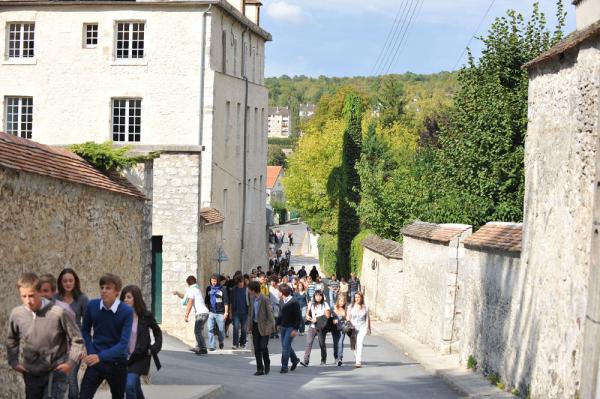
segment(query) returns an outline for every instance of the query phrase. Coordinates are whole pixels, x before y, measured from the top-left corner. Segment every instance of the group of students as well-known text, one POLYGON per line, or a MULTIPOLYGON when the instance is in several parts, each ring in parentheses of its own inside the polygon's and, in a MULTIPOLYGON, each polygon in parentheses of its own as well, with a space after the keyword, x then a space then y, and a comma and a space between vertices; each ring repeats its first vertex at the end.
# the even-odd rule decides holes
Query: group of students
POLYGON ((365 303, 359 280, 352 274, 350 280, 355 283, 342 290, 334 274, 325 286, 315 267, 308 276, 303 266, 297 274, 292 267, 288 274, 278 274, 271 271, 264 273, 259 267, 244 275, 239 270, 232 278, 215 274, 210 279, 210 284, 202 295, 195 276, 189 276, 186 281, 188 287, 185 293, 172 292, 182 298, 185 309, 185 322, 189 321, 190 312, 194 310, 195 322, 196 347, 190 350, 201 356, 216 349, 217 339, 221 350, 224 346, 224 338, 228 333, 229 327, 233 325, 232 337, 234 350, 247 348, 247 336, 251 335, 257 366, 256 376, 270 373, 270 364, 268 346, 269 339, 280 338, 282 346, 282 373, 295 370, 298 364, 308 367, 314 339, 318 338, 321 354, 321 366, 327 363, 326 335, 331 332, 333 340, 333 355, 338 366, 342 366, 345 337, 349 335, 351 348, 355 355, 355 367, 362 367, 362 353, 365 336, 370 334, 370 321, 368 308, 365 303), (293 338, 306 333, 307 338, 303 361, 297 357, 292 347, 293 338), (203 334, 206 325, 208 336, 208 346, 203 334))
POLYGON ((103 381, 107 381, 113 398, 143 399, 140 377, 149 373, 151 357, 160 370, 160 362, 157 355, 162 345, 162 333, 152 314, 147 310, 140 288, 134 284, 122 288, 122 280, 114 274, 106 273, 99 280, 100 298, 91 300, 82 292, 79 277, 73 269, 66 268, 60 274, 57 281, 50 273, 39 277, 33 273, 23 273, 17 281, 17 288, 22 305, 15 307, 9 316, 7 343, 7 356, 9 365, 24 376, 26 399, 63 399, 68 392, 68 399, 92 399, 103 381), (80 387, 78 383, 78 372, 82 363, 87 365, 80 387), (151 343, 150 330, 155 339, 151 343))

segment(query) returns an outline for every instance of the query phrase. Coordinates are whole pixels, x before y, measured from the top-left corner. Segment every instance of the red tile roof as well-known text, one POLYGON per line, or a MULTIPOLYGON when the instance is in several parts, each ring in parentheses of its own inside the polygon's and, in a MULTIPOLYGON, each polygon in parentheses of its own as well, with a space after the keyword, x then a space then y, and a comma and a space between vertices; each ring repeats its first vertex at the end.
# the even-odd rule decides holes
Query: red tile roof
POLYGON ((100 172, 84 160, 75 154, 65 149, 44 145, 36 142, 0 132, 0 167, 21 171, 67 181, 117 193, 145 199, 143 194, 123 177, 117 176, 110 177, 100 172))
POLYGON ((361 241, 361 244, 366 248, 372 251, 382 255, 387 258, 396 259, 403 259, 403 248, 401 244, 397 242, 390 240, 381 238, 375 235, 370 235, 361 241))
POLYGON ((416 238, 448 245, 452 239, 460 235, 465 231, 472 227, 465 225, 441 224, 435 224, 416 221, 402 229, 402 234, 407 237, 416 238))
POLYGON ((284 169, 280 166, 267 166, 267 175, 266 188, 269 189, 273 189, 276 183, 278 178, 281 174, 283 170, 284 169))
POLYGON ((200 213, 201 218, 205 221, 206 225, 209 225, 216 224, 224 222, 225 219, 221 212, 215 208, 211 208, 207 207, 205 208, 201 208, 200 213))
POLYGON ((466 248, 478 250, 496 250, 516 253, 520 253, 522 249, 522 223, 502 223, 492 222, 487 224, 465 240, 464 244, 466 248))

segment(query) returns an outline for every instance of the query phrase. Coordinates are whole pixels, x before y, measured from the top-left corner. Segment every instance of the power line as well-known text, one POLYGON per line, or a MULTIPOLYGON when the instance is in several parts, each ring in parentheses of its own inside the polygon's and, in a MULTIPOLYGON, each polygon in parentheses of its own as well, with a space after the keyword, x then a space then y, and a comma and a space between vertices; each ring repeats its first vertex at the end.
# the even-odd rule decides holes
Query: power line
POLYGON ((371 76, 375 71, 379 63, 382 59, 381 58, 385 53, 388 46, 390 42, 390 38, 392 37, 392 32, 396 31, 400 18, 401 11, 406 4, 408 0, 403 0, 403 3, 401 3, 396 14, 392 27, 388 32, 384 45, 381 50, 371 70, 371 76))
POLYGON ((389 60, 398 44, 398 40, 402 37, 402 33, 405 29, 409 14, 410 14, 410 10, 413 6, 418 0, 410 0, 410 3, 406 2, 405 7, 402 13, 401 22, 398 26, 399 29, 393 34, 393 38, 387 50, 387 53, 381 61, 379 66, 376 71, 376 75, 380 75, 383 74, 386 65, 388 64, 389 60))
POLYGON ((263 193, 263 190, 255 188, 244 182, 230 172, 226 169, 222 167, 217 163, 213 161, 213 165, 228 175, 234 180, 239 183, 244 185, 247 188, 254 190, 258 192, 263 193))
POLYGON ((405 30, 402 38, 399 43, 399 45, 386 70, 386 74, 390 72, 391 67, 397 62, 399 56, 403 51, 405 46, 408 41, 409 34, 408 34, 411 30, 413 25, 416 20, 415 15, 417 15, 417 9, 420 12, 424 0, 421 0, 416 2, 414 7, 408 23, 405 30))
POLYGON ((472 41, 475 37, 479 31, 483 23, 487 17, 493 6, 496 0, 491 0, 491 2, 485 13, 481 19, 475 31, 471 37, 470 37, 468 42, 457 61, 452 69, 454 71, 462 59, 470 45, 472 41))

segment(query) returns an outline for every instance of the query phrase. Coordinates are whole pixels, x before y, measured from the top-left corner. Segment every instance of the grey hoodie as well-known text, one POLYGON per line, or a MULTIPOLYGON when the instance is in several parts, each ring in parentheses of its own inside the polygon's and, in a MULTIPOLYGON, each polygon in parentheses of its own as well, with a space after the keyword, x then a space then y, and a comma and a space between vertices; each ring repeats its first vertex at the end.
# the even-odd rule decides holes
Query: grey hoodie
POLYGON ((44 375, 54 369, 60 364, 68 362, 72 368, 77 364, 84 349, 84 344, 80 332, 73 319, 60 307, 43 298, 40 310, 33 312, 23 305, 13 309, 9 318, 7 344, 7 356, 9 365, 14 368, 19 362, 19 348, 22 347, 24 362, 24 366, 28 373, 35 375, 44 375))

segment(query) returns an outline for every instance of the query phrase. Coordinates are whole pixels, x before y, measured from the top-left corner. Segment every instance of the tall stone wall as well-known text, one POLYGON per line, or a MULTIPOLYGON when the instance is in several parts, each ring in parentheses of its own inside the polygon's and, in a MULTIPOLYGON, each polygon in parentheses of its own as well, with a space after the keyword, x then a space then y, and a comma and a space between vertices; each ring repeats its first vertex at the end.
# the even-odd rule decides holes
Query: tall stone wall
MULTIPOLYGON (((5 294, 0 297, 0 342, 6 343, 6 324, 10 310, 20 303, 15 286, 18 277, 22 272, 51 273, 57 276, 64 267, 72 267, 80 275, 83 291, 91 297, 99 297, 98 279, 104 272, 111 272, 120 276, 125 284, 142 284, 142 269, 146 266, 146 252, 150 252, 150 241, 144 234, 144 201, 136 198, 31 174, 0 168, 0 261, 1 276, 0 291, 5 294)), ((10 371, 6 363, 6 350, 4 344, 0 346, 0 398, 22 398, 24 389, 17 373, 10 371)))
POLYGON ((365 248, 363 254, 362 271, 360 276, 361 284, 365 294, 365 300, 369 308, 372 315, 383 321, 403 321, 402 312, 404 308, 404 291, 405 287, 404 280, 404 263, 402 259, 392 259, 367 248, 365 248), (375 261, 375 269, 373 267, 375 261))
POLYGON ((526 287, 519 310, 526 319, 517 332, 525 342, 531 342, 528 358, 534 365, 530 381, 533 398, 572 398, 579 394, 582 367, 587 368, 594 365, 583 363, 583 340, 591 265, 591 246, 593 238, 593 214, 597 175, 596 160, 598 149, 598 138, 600 75, 600 42, 597 37, 555 59, 530 68, 529 122, 526 144, 525 162, 526 184, 521 284, 526 287))
POLYGON ((521 387, 521 391, 526 392, 523 381, 527 379, 532 364, 526 360, 529 342, 525 341, 516 333, 526 321, 525 315, 519 311, 523 290, 520 277, 521 273, 519 254, 497 251, 484 251, 467 249, 463 266, 459 271, 459 297, 462 319, 459 353, 460 362, 466 366, 468 359, 472 356, 477 362, 479 372, 498 374, 508 387, 521 387))
POLYGON ((199 210, 200 164, 200 153, 165 153, 154 159, 153 174, 153 236, 162 236, 163 249, 162 296, 162 328, 168 333, 188 343, 194 343, 193 324, 184 322, 184 310, 181 299, 171 293, 174 291, 184 292, 186 287, 185 279, 190 275, 200 277, 198 252, 200 235, 199 230, 200 221, 199 210))

